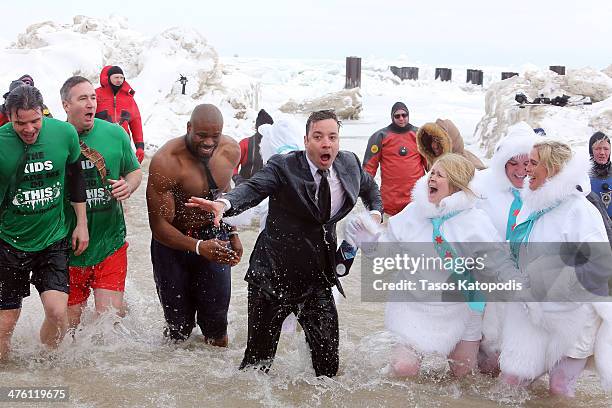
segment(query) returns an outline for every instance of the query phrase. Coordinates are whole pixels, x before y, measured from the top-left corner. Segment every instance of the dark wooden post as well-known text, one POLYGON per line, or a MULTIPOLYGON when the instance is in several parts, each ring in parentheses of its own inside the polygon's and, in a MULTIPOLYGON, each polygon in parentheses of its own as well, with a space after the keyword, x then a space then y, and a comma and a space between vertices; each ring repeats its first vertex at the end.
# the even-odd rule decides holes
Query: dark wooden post
POLYGON ((409 80, 418 80, 419 67, 402 67, 390 66, 390 69, 393 74, 397 76, 402 80, 408 79, 409 80))
POLYGON ((417 67, 408 67, 408 78, 406 79, 414 80, 418 80, 419 72, 419 68, 417 67))
POLYGON ((361 85, 361 58, 357 57, 346 57, 346 74, 345 89, 350 89, 362 86, 361 85))
POLYGON ((468 82, 477 85, 482 85, 483 83, 483 70, 467 69, 466 82, 468 82))
POLYGON ((550 66, 549 69, 554 72, 555 72, 560 75, 565 75, 565 66, 550 66))
POLYGON ((519 74, 515 72, 502 72, 501 75, 501 80, 505 80, 510 78, 514 76, 518 76, 519 74))
POLYGON ((441 78, 439 79, 442 81, 451 81, 452 77, 452 70, 447 68, 436 68, 435 71, 435 79, 441 78))

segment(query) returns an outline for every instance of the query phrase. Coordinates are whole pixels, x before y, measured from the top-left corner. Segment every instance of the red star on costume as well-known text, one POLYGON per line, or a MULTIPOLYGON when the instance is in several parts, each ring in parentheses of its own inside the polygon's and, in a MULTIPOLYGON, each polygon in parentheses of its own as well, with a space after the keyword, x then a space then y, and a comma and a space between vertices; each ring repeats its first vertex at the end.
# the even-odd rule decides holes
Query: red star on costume
POLYGON ((513 216, 517 217, 520 211, 520 209, 516 209, 515 211, 514 209, 513 216))
POLYGON ((443 241, 442 237, 439 235, 435 237, 435 239, 436 243, 441 244, 443 241))
POLYGON ((516 223, 511 226, 511 230, 514 230, 517 224, 516 223))
POLYGON ((452 258, 452 253, 449 251, 448 250, 445 254, 445 258, 452 258))

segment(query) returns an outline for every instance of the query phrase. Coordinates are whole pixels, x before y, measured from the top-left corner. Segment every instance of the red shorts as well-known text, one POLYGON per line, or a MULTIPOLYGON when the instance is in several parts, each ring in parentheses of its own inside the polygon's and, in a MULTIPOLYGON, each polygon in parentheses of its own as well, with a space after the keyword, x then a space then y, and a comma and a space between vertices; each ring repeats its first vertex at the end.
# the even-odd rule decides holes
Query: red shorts
POLYGON ((86 302, 90 294, 90 288, 95 289, 102 289, 123 292, 125 287, 125 281, 127 273, 127 252, 128 244, 127 242, 115 252, 96 265, 83 267, 69 267, 70 285, 68 304, 70 306, 86 302))

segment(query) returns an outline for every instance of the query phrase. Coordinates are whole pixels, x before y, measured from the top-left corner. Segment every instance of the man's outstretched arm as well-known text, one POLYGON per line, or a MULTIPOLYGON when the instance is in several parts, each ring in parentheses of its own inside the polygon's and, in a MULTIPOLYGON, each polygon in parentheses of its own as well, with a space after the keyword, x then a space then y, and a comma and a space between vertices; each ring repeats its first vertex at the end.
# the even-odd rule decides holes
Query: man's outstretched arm
POLYGON ((237 257, 235 252, 227 247, 227 242, 214 239, 203 241, 185 235, 172 224, 175 216, 175 203, 172 190, 176 185, 176 178, 164 158, 154 157, 149 168, 149 176, 146 194, 150 226, 154 239, 166 246, 178 250, 195 252, 212 261, 227 264, 233 263, 237 257))

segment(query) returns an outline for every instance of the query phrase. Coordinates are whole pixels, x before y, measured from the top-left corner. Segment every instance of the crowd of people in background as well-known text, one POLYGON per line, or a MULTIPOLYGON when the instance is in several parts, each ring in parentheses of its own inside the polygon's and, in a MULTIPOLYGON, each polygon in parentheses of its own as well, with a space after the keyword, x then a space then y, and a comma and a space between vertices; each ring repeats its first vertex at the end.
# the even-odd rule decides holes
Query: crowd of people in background
MULTIPOLYGON (((604 386, 612 387, 612 364, 604 358, 612 353, 612 307, 609 303, 584 300, 537 302, 538 274, 543 274, 541 243, 602 244, 610 251, 612 202, 609 136, 598 131, 588 140, 589 159, 573 151, 567 144, 549 140, 523 122, 511 126, 496 147, 488 166, 466 149, 459 130, 451 120, 438 118, 417 128, 410 121, 409 108, 401 101, 391 107, 391 123, 370 136, 362 162, 354 153, 340 150, 341 123, 333 111, 316 111, 307 118, 303 137, 284 120, 274 120, 263 108, 255 118, 255 134, 238 142, 223 133, 223 115, 211 104, 196 105, 183 134, 168 141, 151 157, 146 194, 150 227, 153 274, 166 325, 164 336, 175 343, 188 339, 197 324, 209 345, 227 347, 227 316, 231 295, 231 268, 241 261, 244 249, 233 217, 260 204, 261 225, 245 278, 248 284, 248 337, 241 369, 252 367, 268 371, 275 356, 280 333, 289 316, 303 328, 316 375, 335 376, 339 368, 339 324, 334 291, 344 296, 339 274, 337 224, 351 213, 360 197, 367 211, 351 215, 344 230, 348 247, 364 249, 364 257, 383 244, 425 244, 431 256, 446 260, 479 255, 484 242, 500 250, 485 270, 497 280, 520 282, 526 289, 506 303, 489 302, 481 292, 469 291, 452 300, 388 301, 385 311, 385 327, 398 338, 388 365, 390 376, 413 377, 419 374, 424 356, 433 352, 448 357, 452 374, 460 378, 478 370, 499 377, 507 384, 524 387, 548 372, 551 393, 573 397, 578 378, 592 356, 604 386), (381 188, 374 180, 380 166, 381 188)), ((32 283, 40 294, 45 316, 40 332, 41 343, 54 349, 68 333, 76 331, 92 291, 96 314, 114 313, 119 321, 126 312, 124 293, 128 264, 126 225, 122 205, 140 187, 145 150, 141 114, 120 66, 103 67, 97 88, 81 75, 68 78, 59 91, 67 122, 54 120, 30 74, 11 82, 0 115, 0 361, 8 358, 11 338, 32 283)), ((554 264, 553 273, 570 270, 576 280, 554 286, 561 293, 581 287, 591 294, 606 298, 611 290, 609 269, 587 256, 579 262, 554 264)), ((442 268, 435 274, 423 269, 415 272, 438 284, 464 279, 453 269, 442 268)))

